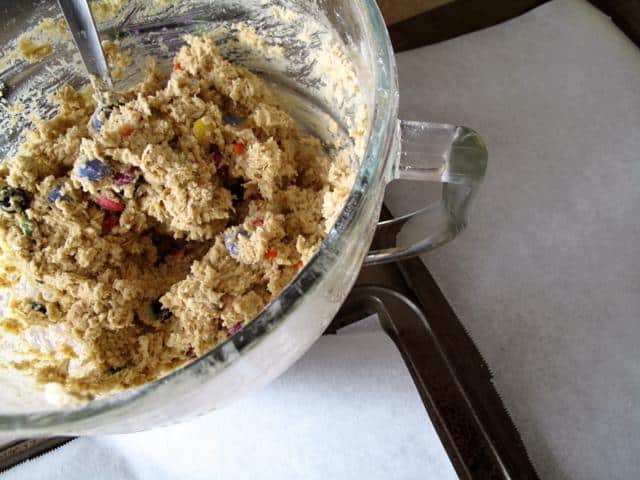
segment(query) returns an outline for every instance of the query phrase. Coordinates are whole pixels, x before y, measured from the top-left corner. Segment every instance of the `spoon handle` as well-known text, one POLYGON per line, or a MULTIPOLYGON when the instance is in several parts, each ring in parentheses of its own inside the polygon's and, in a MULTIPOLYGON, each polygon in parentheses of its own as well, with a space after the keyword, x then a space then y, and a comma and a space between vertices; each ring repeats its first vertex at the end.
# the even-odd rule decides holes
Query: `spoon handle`
POLYGON ((108 65, 102 48, 100 38, 89 6, 87 0, 57 0, 62 11, 88 73, 103 83, 107 90, 113 87, 108 65))

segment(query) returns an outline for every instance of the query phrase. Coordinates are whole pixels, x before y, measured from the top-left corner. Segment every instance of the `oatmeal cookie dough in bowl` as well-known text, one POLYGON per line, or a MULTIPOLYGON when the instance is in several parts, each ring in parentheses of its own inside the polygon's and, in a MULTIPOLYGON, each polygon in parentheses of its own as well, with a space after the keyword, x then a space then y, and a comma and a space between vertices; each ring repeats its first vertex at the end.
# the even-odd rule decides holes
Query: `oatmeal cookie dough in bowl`
POLYGON ((3 163, 4 175, 0 193, 0 233, 4 241, 3 255, 38 293, 34 296, 13 295, 3 329, 14 336, 25 337, 34 325, 58 324, 69 338, 54 354, 31 349, 7 365, 33 375, 42 383, 57 383, 72 395, 83 398, 141 385, 204 353, 236 333, 274 299, 316 251, 341 205, 331 197, 351 186, 355 172, 330 159, 317 138, 303 134, 263 82, 247 70, 223 59, 209 36, 189 36, 176 56, 167 79, 152 61, 144 80, 125 92, 120 105, 98 109, 88 96, 65 85, 56 95, 61 111, 50 120, 40 121, 14 156, 3 163))

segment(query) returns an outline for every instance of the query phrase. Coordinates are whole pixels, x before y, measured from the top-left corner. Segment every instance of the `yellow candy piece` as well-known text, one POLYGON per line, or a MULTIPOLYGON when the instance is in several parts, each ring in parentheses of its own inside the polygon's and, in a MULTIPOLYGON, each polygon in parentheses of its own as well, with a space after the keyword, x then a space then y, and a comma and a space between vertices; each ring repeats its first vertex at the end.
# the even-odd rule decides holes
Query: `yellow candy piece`
POLYGON ((193 125, 193 132, 199 143, 205 143, 209 135, 214 129, 214 125, 210 118, 205 116, 195 121, 193 125))

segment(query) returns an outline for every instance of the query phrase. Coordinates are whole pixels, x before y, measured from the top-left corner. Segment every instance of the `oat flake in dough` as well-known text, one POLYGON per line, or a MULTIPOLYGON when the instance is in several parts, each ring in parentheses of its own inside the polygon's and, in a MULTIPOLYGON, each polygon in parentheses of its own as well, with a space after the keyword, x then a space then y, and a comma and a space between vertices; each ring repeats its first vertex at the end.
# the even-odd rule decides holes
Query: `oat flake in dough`
POLYGON ((7 366, 34 374, 40 382, 61 384, 69 392, 86 398, 148 382, 214 347, 252 319, 273 299, 315 252, 343 204, 355 178, 345 154, 330 161, 317 139, 302 134, 260 79, 247 70, 224 61, 208 37, 189 37, 176 57, 168 80, 152 65, 144 81, 125 94, 126 103, 93 116, 95 105, 87 95, 64 86, 57 94, 61 112, 51 120, 38 122, 15 156, 4 163, 0 207, 0 230, 4 287, 25 278, 39 291, 32 297, 14 297, 2 326, 5 335, 24 335, 31 327, 59 325, 72 340, 51 351, 29 351, 7 366))

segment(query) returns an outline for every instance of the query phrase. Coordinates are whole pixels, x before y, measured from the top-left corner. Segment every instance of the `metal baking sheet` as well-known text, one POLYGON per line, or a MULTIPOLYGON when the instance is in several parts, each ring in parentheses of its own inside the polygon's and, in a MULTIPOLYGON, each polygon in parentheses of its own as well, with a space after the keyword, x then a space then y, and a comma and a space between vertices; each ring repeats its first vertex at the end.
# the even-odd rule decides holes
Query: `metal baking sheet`
POLYGON ((364 268, 357 284, 330 328, 331 332, 368 315, 377 314, 384 329, 398 347, 409 370, 425 406, 460 479, 539 479, 525 447, 491 380, 492 374, 471 339, 430 275, 420 260, 409 260, 396 264, 364 268))

